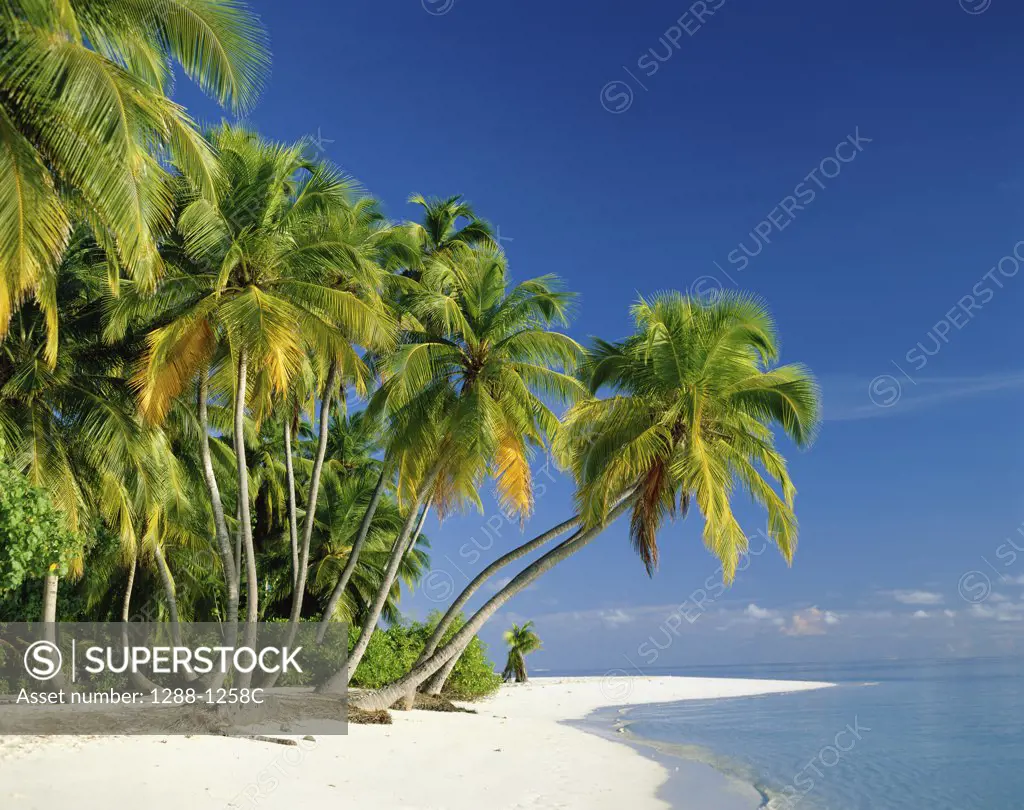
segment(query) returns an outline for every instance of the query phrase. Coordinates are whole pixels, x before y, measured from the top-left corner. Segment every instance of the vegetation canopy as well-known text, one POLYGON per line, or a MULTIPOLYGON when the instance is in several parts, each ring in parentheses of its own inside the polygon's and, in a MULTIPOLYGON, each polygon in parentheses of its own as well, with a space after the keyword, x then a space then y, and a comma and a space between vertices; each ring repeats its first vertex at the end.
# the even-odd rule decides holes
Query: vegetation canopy
MULTIPOLYGON (((816 437, 820 408, 815 378, 802 365, 782 363, 778 331, 764 301, 738 293, 701 301, 670 290, 636 302, 632 335, 580 344, 570 333, 577 298, 557 276, 517 272, 489 225, 463 196, 410 197, 414 221, 394 221, 361 185, 305 142, 281 143, 229 122, 201 131, 170 95, 178 71, 234 114, 253 107, 269 66, 268 39, 258 19, 242 0, 0 0, 0 619, 147 620, 220 622, 227 641, 252 633, 256 621, 319 622, 350 622, 350 658, 324 650, 325 692, 356 684, 364 709, 388 708, 418 689, 469 699, 494 691, 500 680, 476 634, 512 597, 600 536, 619 516, 629 514, 631 543, 652 575, 667 524, 696 506, 703 521, 703 540, 731 582, 747 539, 733 508, 740 492, 765 510, 768 535, 790 563, 797 545, 796 490, 776 434, 802 450, 816 437), (445 541, 439 528, 456 510, 483 506, 490 486, 500 509, 523 526, 534 513, 533 459, 553 455, 574 488, 574 512, 521 545, 503 549, 446 608, 422 624, 404 620, 401 601, 431 573, 431 554, 445 541), (498 571, 523 562, 472 614, 463 610, 498 571)), ((508 631, 505 679, 527 680, 526 657, 541 647, 531 622, 508 631)))

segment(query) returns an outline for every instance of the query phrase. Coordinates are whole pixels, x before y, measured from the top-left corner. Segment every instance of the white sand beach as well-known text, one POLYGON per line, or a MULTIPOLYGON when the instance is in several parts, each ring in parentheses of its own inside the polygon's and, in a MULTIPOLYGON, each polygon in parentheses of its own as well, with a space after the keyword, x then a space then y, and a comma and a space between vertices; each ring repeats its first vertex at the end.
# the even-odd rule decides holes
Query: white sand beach
POLYGON ((369 810, 461 810, 539 808, 662 810, 669 805, 656 795, 669 776, 665 768, 629 747, 563 724, 604 707, 755 695, 822 688, 830 683, 676 677, 538 678, 525 685, 504 686, 494 698, 469 706, 478 713, 394 712, 393 726, 351 726, 349 736, 315 738, 294 748, 249 740, 207 737, 0 738, 0 807, 4 810, 50 810, 56 807, 74 807, 78 810, 107 810, 126 801, 155 810, 294 810, 306 807, 357 807, 369 810))

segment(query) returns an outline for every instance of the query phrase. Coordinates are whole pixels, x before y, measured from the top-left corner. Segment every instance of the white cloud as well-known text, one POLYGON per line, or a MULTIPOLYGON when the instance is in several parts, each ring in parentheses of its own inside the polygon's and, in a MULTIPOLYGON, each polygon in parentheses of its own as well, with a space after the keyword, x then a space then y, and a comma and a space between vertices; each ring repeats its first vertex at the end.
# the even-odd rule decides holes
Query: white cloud
POLYGON ((758 620, 773 620, 778 618, 778 612, 773 610, 762 608, 751 602, 744 611, 745 616, 758 620))
POLYGON ((609 611, 603 611, 600 617, 605 624, 612 628, 628 624, 634 621, 634 616, 620 609, 616 609, 609 611))
POLYGON ((836 614, 830 611, 822 611, 817 606, 795 612, 792 616, 788 624, 783 625, 780 630, 783 634, 793 636, 805 636, 824 635, 827 631, 825 626, 833 626, 839 624, 840 620, 836 614))
POLYGON ((919 610, 913 613, 913 618, 918 619, 925 619, 929 618, 929 613, 923 610, 919 610))
POLYGON ((990 599, 988 602, 970 605, 969 614, 976 618, 994 620, 998 622, 1019 622, 1024 621, 1024 602, 1015 603, 990 599))
POLYGON ((940 604, 944 601, 943 596, 939 593, 921 590, 897 590, 892 592, 892 597, 897 601, 903 604, 912 605, 935 605, 940 604))

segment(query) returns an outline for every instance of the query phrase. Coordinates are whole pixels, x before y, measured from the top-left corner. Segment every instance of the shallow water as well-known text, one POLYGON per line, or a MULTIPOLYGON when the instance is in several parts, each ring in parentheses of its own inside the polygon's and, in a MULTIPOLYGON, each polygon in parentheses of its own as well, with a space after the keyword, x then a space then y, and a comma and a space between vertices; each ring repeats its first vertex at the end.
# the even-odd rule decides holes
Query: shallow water
MULTIPOLYGON (((684 702, 631 708, 620 715, 620 722, 635 741, 656 746, 662 756, 680 756, 706 763, 758 789, 770 810, 1019 810, 1024 807, 1024 665, 1019 661, 972 660, 964 661, 863 664, 827 667, 791 666, 678 671, 670 674, 733 677, 791 678, 834 681, 840 686, 820 691, 723 700, 684 702)), ((680 809, 694 808, 669 787, 665 795, 680 809)))

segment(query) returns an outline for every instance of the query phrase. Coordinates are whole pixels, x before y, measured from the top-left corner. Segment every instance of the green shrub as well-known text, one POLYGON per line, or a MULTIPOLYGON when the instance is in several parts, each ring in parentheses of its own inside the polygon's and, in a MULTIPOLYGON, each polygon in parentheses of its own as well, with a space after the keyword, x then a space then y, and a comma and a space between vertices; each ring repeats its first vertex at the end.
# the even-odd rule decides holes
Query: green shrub
MULTIPOLYGON (((440 614, 431 614, 426 623, 404 622, 392 626, 385 630, 376 630, 372 636, 365 655, 354 674, 352 685, 361 688, 378 688, 394 681, 408 673, 423 650, 430 635, 440 618, 440 614)), ((495 692, 501 684, 501 678, 494 670, 494 664, 486 656, 486 646, 475 636, 455 667, 443 693, 447 697, 460 700, 479 699, 495 692)), ((450 639, 465 624, 461 615, 446 634, 443 641, 450 639)), ((358 636, 358 628, 351 628, 350 649, 358 636)))
MULTIPOLYGON (((352 680, 352 687, 375 689, 393 682, 409 672, 424 649, 431 633, 441 617, 439 613, 434 613, 423 623, 407 621, 393 625, 386 630, 376 629, 352 680)), ((495 692, 502 682, 500 675, 494 671, 494 664, 487 656, 485 643, 474 637, 452 672, 443 693, 447 698, 465 701, 479 699, 495 692)), ((291 673, 279 681, 280 686, 301 686, 320 681, 337 671, 341 662, 340 651, 334 645, 324 644, 304 651, 304 673, 291 673)), ((461 614, 442 640, 447 641, 465 625, 461 614)), ((354 647, 359 635, 359 627, 349 627, 349 651, 354 647)))
POLYGON ((27 478, 4 464, 0 464, 0 560, 0 596, 18 590, 27 579, 40 579, 52 568, 55 574, 63 575, 79 544, 77 540, 66 528, 60 512, 56 509, 45 491, 32 485, 27 478))
POLYGON ((456 700, 474 700, 491 694, 498 690, 502 682, 501 676, 495 671, 493 662, 487 657, 486 646, 478 637, 474 637, 454 668, 443 690, 444 696, 456 700))

